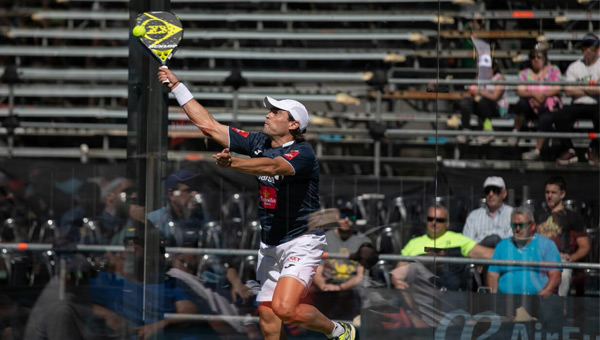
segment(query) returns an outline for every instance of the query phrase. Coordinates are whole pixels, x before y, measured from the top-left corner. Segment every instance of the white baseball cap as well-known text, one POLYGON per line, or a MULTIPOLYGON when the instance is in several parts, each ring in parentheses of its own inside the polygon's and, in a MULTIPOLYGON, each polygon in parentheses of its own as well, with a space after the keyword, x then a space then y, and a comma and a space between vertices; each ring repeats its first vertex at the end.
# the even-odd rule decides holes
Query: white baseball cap
POLYGON ((495 176, 490 176, 492 177, 487 177, 485 181, 483 186, 484 188, 490 186, 498 187, 504 189, 506 188, 505 185, 503 178, 495 176))
POLYGON ((303 131, 305 130, 308 124, 309 120, 308 112, 303 104, 295 100, 289 99, 280 100, 276 100, 268 96, 263 99, 264 106, 268 109, 274 107, 290 112, 293 118, 300 123, 300 130, 303 131))

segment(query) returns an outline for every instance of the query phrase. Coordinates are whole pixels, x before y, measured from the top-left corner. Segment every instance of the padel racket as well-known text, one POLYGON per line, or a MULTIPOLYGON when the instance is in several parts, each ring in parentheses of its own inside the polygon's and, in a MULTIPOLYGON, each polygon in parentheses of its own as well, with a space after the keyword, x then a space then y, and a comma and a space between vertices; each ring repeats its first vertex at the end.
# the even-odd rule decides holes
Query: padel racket
MULTIPOLYGON (((137 37, 139 40, 156 59, 165 67, 167 63, 174 54, 183 37, 183 29, 181 21, 175 14, 165 11, 155 11, 151 12, 145 12, 138 15, 136 21, 136 27, 143 27, 146 33, 137 37)), ((162 83, 169 83, 167 80, 162 83)))

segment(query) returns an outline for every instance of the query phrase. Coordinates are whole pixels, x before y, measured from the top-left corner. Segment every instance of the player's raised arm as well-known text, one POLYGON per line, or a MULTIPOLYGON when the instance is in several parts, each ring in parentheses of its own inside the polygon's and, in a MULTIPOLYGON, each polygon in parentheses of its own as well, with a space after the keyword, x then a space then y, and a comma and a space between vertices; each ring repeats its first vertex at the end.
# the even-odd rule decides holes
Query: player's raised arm
POLYGON ((161 83, 166 80, 170 81, 166 85, 174 96, 189 118, 204 134, 209 136, 223 146, 228 147, 229 140, 228 135, 228 127, 215 120, 208 110, 193 98, 193 96, 186 86, 178 80, 175 74, 168 69, 160 67, 158 74, 158 79, 161 83))

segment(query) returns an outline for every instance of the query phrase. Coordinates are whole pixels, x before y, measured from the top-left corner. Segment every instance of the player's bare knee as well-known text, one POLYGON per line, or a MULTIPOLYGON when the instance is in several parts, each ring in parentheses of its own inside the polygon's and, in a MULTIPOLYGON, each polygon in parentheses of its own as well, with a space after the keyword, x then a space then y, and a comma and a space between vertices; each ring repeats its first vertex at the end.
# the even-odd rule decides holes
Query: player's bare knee
POLYGON ((283 322, 292 322, 294 319, 295 308, 296 306, 289 305, 284 303, 273 303, 272 308, 273 311, 276 316, 280 318, 283 322))

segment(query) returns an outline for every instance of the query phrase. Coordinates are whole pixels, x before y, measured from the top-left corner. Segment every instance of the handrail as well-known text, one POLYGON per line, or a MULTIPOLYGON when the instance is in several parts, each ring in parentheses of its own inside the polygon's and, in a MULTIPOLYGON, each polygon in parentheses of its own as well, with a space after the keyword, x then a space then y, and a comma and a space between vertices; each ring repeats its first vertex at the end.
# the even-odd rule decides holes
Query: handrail
MULTIPOLYGON (((218 2, 223 2, 230 3, 234 2, 241 3, 298 3, 356 3, 362 4, 369 3, 413 3, 418 2, 415 0, 221 0, 218 2)), ((193 4, 200 3, 214 3, 214 0, 171 0, 172 3, 189 3, 193 4)), ((462 3, 469 0, 419 0, 418 3, 428 2, 436 3, 439 2, 458 2, 462 3)), ((99 2, 99 0, 57 0, 57 2, 99 2)), ((126 3, 131 0, 100 0, 100 2, 114 2, 116 3, 121 2, 126 3)))
MULTIPOLYGON (((61 87, 51 86, 34 85, 32 86, 15 86, 12 94, 16 97, 51 97, 74 98, 92 98, 103 97, 128 98, 128 89, 124 86, 93 86, 89 85, 83 86, 65 86, 61 87)), ((320 94, 312 94, 298 93, 298 90, 289 89, 285 89, 278 91, 269 88, 268 92, 272 94, 292 94, 296 100, 303 101, 326 101, 340 103, 350 105, 359 105, 359 100, 348 94, 342 93, 320 94)), ((266 93, 247 93, 217 92, 205 91, 201 92, 192 90, 192 92, 195 98, 201 100, 233 100, 231 99, 262 101, 266 93)), ((8 96, 10 91, 9 87, 4 85, 0 87, 0 95, 8 96)))
MULTIPOLYGON (((26 121, 19 124, 21 125, 13 130, 14 135, 73 135, 77 136, 104 135, 123 136, 127 135, 127 124, 85 123, 69 123, 35 122, 26 121)), ((526 131, 522 132, 506 131, 448 130, 438 129, 437 134, 442 137, 473 136, 516 137, 527 138, 552 137, 559 138, 592 139, 598 138, 597 134, 585 132, 542 132, 526 131)), ((386 136, 391 138, 398 137, 432 137, 437 131, 432 130, 392 129, 386 130, 386 136)), ((196 126, 192 124, 181 125, 176 123, 168 126, 169 135, 174 135, 178 132, 188 132, 188 137, 192 137, 194 133, 204 137, 196 126)), ((310 130, 311 134, 315 133, 331 135, 340 134, 340 128, 323 126, 318 123, 313 123, 310 130)), ((264 115, 244 115, 236 114, 237 122, 255 123, 260 124, 264 122, 264 115)), ((344 136, 358 135, 368 137, 368 128, 345 128, 342 132, 344 136)), ((513 119, 493 119, 492 126, 512 127, 513 119)), ((213 115, 219 121, 228 122, 234 120, 234 113, 221 113, 213 115)), ((435 117, 427 117, 420 119, 410 117, 409 119, 390 119, 386 121, 411 121, 436 122, 435 117)), ((590 120, 581 120, 573 124, 578 128, 590 129, 594 126, 590 120)), ((174 120, 188 119, 178 115, 171 115, 169 119, 174 120)), ((7 134, 6 129, 0 126, 0 134, 7 134)), ((370 120, 366 118, 362 120, 370 120)))
MULTIPOLYGON (((581 269, 591 269, 600 270, 600 263, 564 262, 532 261, 502 260, 457 257, 443 256, 407 256, 392 254, 380 254, 379 259, 385 261, 396 261, 459 264, 497 265, 531 267, 551 267, 581 269)), ((78 244, 63 248, 54 248, 52 244, 40 243, 0 243, 0 249, 4 249, 7 251, 37 251, 74 252, 78 251, 93 252, 123 252, 130 248, 126 246, 102 245, 86 245, 78 244)), ((253 256, 257 254, 258 250, 250 249, 230 249, 208 248, 170 247, 165 247, 165 253, 189 254, 227 256, 253 256)), ((339 253, 324 253, 323 258, 348 259, 350 255, 339 253)))
MULTIPOLYGON (((340 60, 340 55, 343 55, 345 60, 379 60, 389 62, 402 62, 405 55, 415 55, 413 50, 398 50, 394 52, 362 49, 315 50, 305 49, 287 49, 283 50, 275 48, 269 49, 247 49, 243 50, 225 49, 208 49, 186 48, 178 51, 175 58, 180 59, 192 58, 197 59, 206 58, 229 59, 262 60, 340 60)), ((121 58, 127 58, 129 54, 128 47, 104 47, 58 46, 51 48, 40 46, 3 46, 0 50, 0 55, 9 56, 61 57, 59 58, 76 57, 121 58)))
MULTIPOLYGON (((347 12, 335 12, 320 14, 316 14, 312 12, 299 12, 292 14, 283 12, 265 13, 232 13, 212 12, 208 13, 204 11, 196 13, 184 12, 177 14, 183 21, 274 21, 295 22, 318 21, 352 21, 356 22, 367 21, 387 21, 391 22, 410 21, 435 21, 436 16, 427 11, 393 12, 383 14, 351 14, 347 12), (364 15, 364 21, 359 18, 364 15)), ((515 10, 511 11, 501 10, 489 10, 484 12, 476 11, 442 11, 443 16, 452 19, 450 23, 454 23, 453 17, 468 19, 478 17, 488 19, 511 19, 515 20, 524 19, 552 19, 558 22, 565 21, 575 21, 600 20, 600 14, 593 11, 579 10, 515 10)), ((128 20, 128 13, 121 11, 100 12, 44 10, 33 13, 33 20, 46 19, 107 20, 128 20)))
MULTIPOLYGON (((254 31, 226 31, 210 30, 190 29, 185 31, 186 39, 210 40, 217 39, 276 40, 351 40, 397 40, 420 41, 428 38, 424 35, 437 36, 437 31, 431 30, 413 30, 409 31, 391 30, 379 30, 381 31, 338 29, 334 30, 302 29, 295 29, 291 31, 272 30, 254 31)), ((130 40, 130 29, 115 28, 99 29, 55 29, 49 28, 41 29, 19 28, 11 28, 6 31, 6 36, 10 38, 46 38, 92 40, 130 40)), ((326 16, 319 20, 328 20, 326 16)))
MULTIPOLYGON (((25 67, 17 69, 22 79, 48 80, 95 80, 126 81, 128 77, 128 70, 123 68, 103 69, 76 68, 58 69, 46 69, 25 67)), ((320 82, 328 81, 353 82, 363 83, 373 76, 371 72, 330 72, 258 71, 241 71, 241 76, 253 82, 262 81, 311 81, 318 78, 320 82)), ((438 83, 444 85, 477 85, 481 86, 490 85, 548 85, 548 82, 540 81, 520 81, 515 79, 499 80, 459 79, 430 78, 391 78, 387 81, 391 84, 406 85, 425 85, 438 83)), ((206 71, 192 70, 181 70, 177 72, 180 79, 187 81, 223 81, 232 73, 228 70, 210 70, 206 71)), ((570 86, 600 86, 600 83, 592 82, 562 81, 553 81, 551 85, 570 86)), ((5 69, 0 66, 0 74, 5 69)))
MULTIPOLYGON (((18 69, 19 74, 22 79, 49 80, 89 80, 126 81, 128 78, 128 70, 124 68, 98 69, 81 68, 51 69, 25 67, 18 69)), ((346 82, 351 81, 364 82, 369 72, 305 72, 283 71, 279 72, 273 71, 241 71, 241 76, 253 82, 260 81, 272 81, 276 80, 295 81, 301 81, 319 79, 319 81, 335 81, 346 82)), ((224 81, 232 72, 228 70, 209 70, 205 71, 193 70, 180 70, 176 72, 180 79, 185 79, 185 81, 224 81)), ((4 67, 0 67, 0 73, 3 73, 4 67)))
MULTIPOLYGON (((438 22, 438 16, 429 11, 414 12, 398 11, 388 11, 384 13, 377 11, 370 12, 364 11, 338 11, 332 12, 322 11, 318 13, 307 11, 283 12, 279 11, 242 13, 226 13, 219 11, 208 11, 204 10, 196 12, 182 12, 177 14, 183 22, 190 21, 201 21, 205 22, 216 21, 236 22, 245 21, 284 22, 412 22, 416 21, 431 22, 438 22)), ((68 10, 42 10, 32 14, 32 19, 37 20, 49 19, 82 20, 100 20, 123 21, 129 20, 129 14, 124 11, 104 11, 68 10)), ((441 20, 442 23, 453 23, 453 21, 449 22, 441 20)), ((186 38, 189 31, 186 31, 186 38)))
MULTIPOLYGON (((208 49, 186 48, 178 51, 176 55, 177 59, 193 58, 198 59, 206 58, 227 59, 260 60, 332 60, 339 61, 342 54, 344 60, 381 60, 387 62, 404 62, 407 57, 434 58, 452 58, 473 59, 473 52, 466 50, 446 50, 437 51, 433 49, 406 49, 386 50, 348 49, 328 50, 324 49, 264 48, 252 48, 240 50, 230 49, 208 49)), ((60 57, 60 58, 75 57, 121 58, 128 58, 128 47, 104 47, 56 46, 50 49, 42 46, 3 46, 0 50, 0 55, 13 56, 60 57)), ((574 61, 581 58, 581 53, 568 50, 554 50, 548 54, 550 61, 574 61)), ((519 50, 515 51, 497 50, 494 54, 495 58, 503 59, 508 58, 519 61, 527 60, 527 53, 519 50)))

